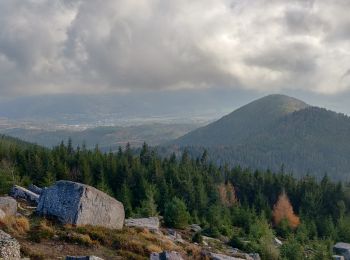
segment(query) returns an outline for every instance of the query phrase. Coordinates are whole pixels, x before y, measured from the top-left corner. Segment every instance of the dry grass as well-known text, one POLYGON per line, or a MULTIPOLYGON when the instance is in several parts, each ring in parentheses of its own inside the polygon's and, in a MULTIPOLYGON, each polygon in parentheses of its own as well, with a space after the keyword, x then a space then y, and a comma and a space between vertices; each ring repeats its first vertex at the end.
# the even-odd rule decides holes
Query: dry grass
POLYGON ((203 259, 202 253, 201 255, 202 249, 200 247, 193 244, 188 244, 185 248, 185 250, 187 254, 190 258, 191 259, 200 260, 198 259, 203 259))
POLYGON ((30 240, 35 242, 39 243, 44 239, 49 239, 53 238, 56 233, 56 232, 53 226, 50 222, 45 219, 43 219, 38 222, 34 221, 34 222, 30 231, 29 236, 30 240))
POLYGON ((199 259, 200 249, 195 246, 180 246, 163 235, 153 233, 146 229, 141 229, 127 228, 120 230, 113 230, 101 227, 87 226, 81 226, 77 227, 70 225, 64 225, 45 219, 34 216, 29 220, 25 217, 13 218, 6 218, 0 222, 0 228, 7 232, 19 240, 22 246, 22 254, 33 259, 52 259, 66 254, 68 249, 72 253, 76 252, 87 253, 104 256, 108 259, 149 259, 150 254, 154 252, 171 251, 176 251, 184 255, 188 255, 190 259, 199 259), (58 247, 65 248, 63 253, 58 247), (56 248, 51 251, 52 247, 56 248))
POLYGON ((121 230, 110 230, 105 228, 88 226, 78 227, 77 228, 69 226, 65 226, 66 230, 77 232, 83 234, 89 235, 92 240, 98 241, 99 244, 106 246, 111 247, 121 252, 132 252, 134 256, 135 254, 144 257, 149 257, 150 253, 154 252, 169 251, 184 251, 173 242, 161 235, 152 233, 145 229, 137 229, 129 228, 121 230))
POLYGON ((59 239, 69 243, 73 243, 84 246, 94 246, 98 245, 98 242, 91 239, 89 235, 85 234, 81 234, 73 232, 59 232, 59 239))
POLYGON ((9 233, 10 233, 15 236, 22 236, 27 234, 27 233, 30 229, 30 225, 29 220, 25 217, 5 217, 4 219, 0 220, 0 227, 9 233))

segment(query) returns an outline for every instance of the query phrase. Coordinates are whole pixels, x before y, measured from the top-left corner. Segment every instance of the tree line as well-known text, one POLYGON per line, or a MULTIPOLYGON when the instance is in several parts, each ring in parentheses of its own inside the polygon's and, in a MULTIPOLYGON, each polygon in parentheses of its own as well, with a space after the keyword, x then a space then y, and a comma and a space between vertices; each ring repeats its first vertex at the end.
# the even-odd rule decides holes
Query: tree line
POLYGON ((165 225, 176 228, 184 228, 193 223, 200 224, 203 228, 202 234, 217 237, 228 237, 231 245, 249 251, 259 252, 263 259, 277 259, 282 256, 288 259, 301 259, 307 256, 311 259, 329 259, 331 245, 336 241, 350 242, 350 198, 349 185, 339 182, 334 184, 326 174, 320 181, 309 175, 298 179, 284 172, 283 168, 278 172, 252 170, 238 166, 231 168, 225 165, 219 167, 209 161, 206 150, 197 158, 192 158, 186 150, 179 156, 171 155, 165 158, 145 144, 136 152, 128 145, 114 153, 102 153, 98 147, 90 151, 83 146, 73 147, 71 141, 49 149, 34 145, 27 145, 2 137, 0 143, 0 194, 7 193, 13 184, 28 185, 32 183, 42 187, 51 185, 57 180, 70 180, 94 186, 123 202, 127 217, 145 217, 159 215, 164 217, 165 225), (273 245, 273 240, 276 235, 287 242, 278 250, 273 245))

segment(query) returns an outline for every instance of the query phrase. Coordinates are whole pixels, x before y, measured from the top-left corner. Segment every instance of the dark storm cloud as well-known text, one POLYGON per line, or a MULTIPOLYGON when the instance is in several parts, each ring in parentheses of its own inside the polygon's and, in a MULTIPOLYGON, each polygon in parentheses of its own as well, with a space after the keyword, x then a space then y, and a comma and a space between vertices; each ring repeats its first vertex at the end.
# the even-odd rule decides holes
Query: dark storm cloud
POLYGON ((338 93, 349 89, 349 85, 342 79, 345 71, 350 67, 349 30, 350 19, 348 13, 349 2, 344 0, 318 0, 313 1, 217 0, 170 1, 150 0, 69 0, 2 0, 0 4, 0 91, 2 95, 20 95, 46 93, 78 93, 143 90, 148 89, 171 89, 228 87, 264 91, 271 91, 295 88, 320 93, 338 93))

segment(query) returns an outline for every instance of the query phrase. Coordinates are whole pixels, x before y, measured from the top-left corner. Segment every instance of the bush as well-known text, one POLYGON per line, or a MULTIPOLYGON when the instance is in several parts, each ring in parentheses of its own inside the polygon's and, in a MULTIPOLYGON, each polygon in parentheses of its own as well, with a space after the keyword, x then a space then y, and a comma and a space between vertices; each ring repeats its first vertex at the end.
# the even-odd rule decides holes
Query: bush
POLYGON ((192 242, 200 244, 204 243, 203 242, 203 238, 200 232, 196 232, 193 236, 192 238, 192 242))
POLYGON ((287 238, 292 231, 292 229, 289 224, 288 220, 285 218, 283 219, 282 219, 276 227, 276 231, 278 236, 285 238, 287 238))
POLYGON ((187 210, 186 204, 180 199, 176 197, 174 197, 171 201, 167 203, 165 207, 164 217, 165 225, 169 227, 182 229, 186 227, 188 224, 190 217, 190 215, 187 210))
POLYGON ((281 256, 285 259, 292 260, 299 259, 303 259, 304 257, 303 253, 304 253, 303 247, 299 244, 297 240, 296 240, 292 237, 293 238, 289 238, 281 247, 281 256))

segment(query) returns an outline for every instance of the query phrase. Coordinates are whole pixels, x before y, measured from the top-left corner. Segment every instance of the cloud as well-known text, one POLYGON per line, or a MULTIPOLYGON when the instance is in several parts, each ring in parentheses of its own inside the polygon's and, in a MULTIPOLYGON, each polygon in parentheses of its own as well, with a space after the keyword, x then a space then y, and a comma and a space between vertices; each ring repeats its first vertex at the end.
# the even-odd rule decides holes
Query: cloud
POLYGON ((350 85, 343 75, 350 67, 349 50, 350 32, 349 2, 345 0, 316 0, 312 1, 282 0, 195 0, 191 1, 131 0, 4 0, 0 2, 0 95, 20 95, 48 93, 93 93, 97 92, 178 89, 189 88, 208 88, 223 87, 269 91, 293 89, 329 94, 350 90, 350 85))

